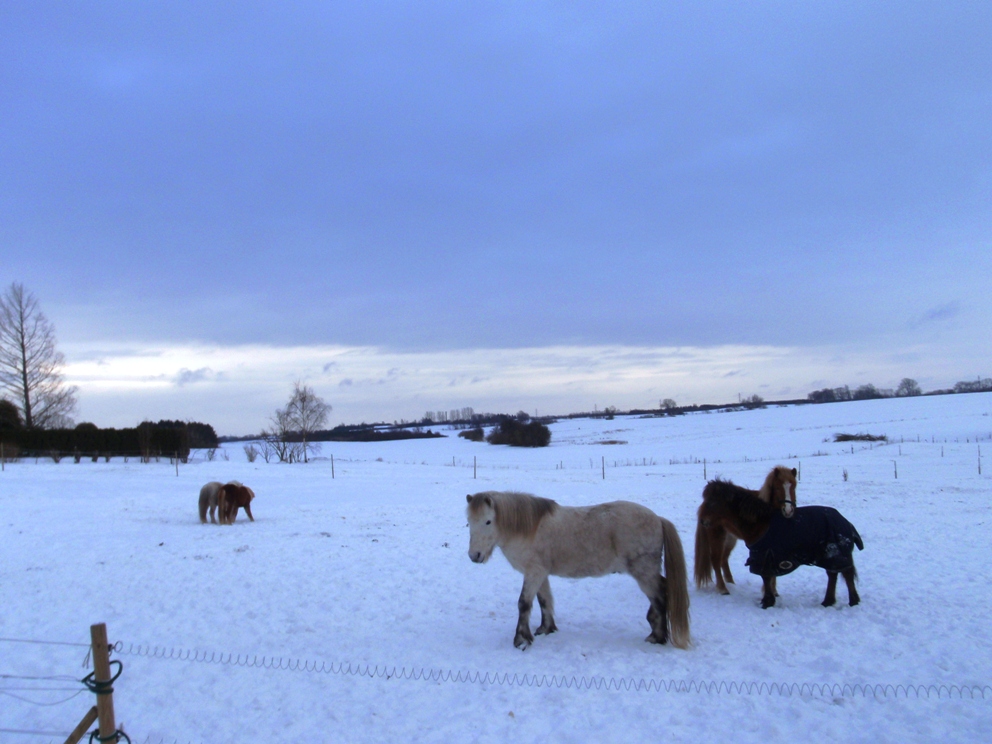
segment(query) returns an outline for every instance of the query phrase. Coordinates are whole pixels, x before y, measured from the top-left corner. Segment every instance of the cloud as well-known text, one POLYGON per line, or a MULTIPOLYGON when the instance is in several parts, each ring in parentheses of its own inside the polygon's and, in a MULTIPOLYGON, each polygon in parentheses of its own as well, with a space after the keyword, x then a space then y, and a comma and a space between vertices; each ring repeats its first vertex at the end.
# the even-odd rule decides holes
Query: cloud
POLYGON ((181 369, 173 378, 173 382, 176 386, 180 387, 205 381, 217 377, 209 367, 204 367, 195 370, 191 370, 186 368, 181 369))
POLYGON ((956 301, 952 301, 929 309, 920 317, 911 323, 912 328, 917 328, 924 325, 932 323, 939 323, 951 320, 959 316, 961 312, 960 302, 956 301))
MULTIPOLYGON (((200 346, 157 347, 157 354, 132 354, 128 347, 102 361, 69 361, 65 379, 80 388, 81 416, 105 426, 131 425, 137 410, 159 417, 210 421, 219 432, 254 432, 264 425, 271 411, 285 403, 289 380, 298 378, 301 370, 318 369, 331 357, 337 362, 337 375, 316 390, 332 404, 338 422, 413 420, 424 411, 471 407, 477 411, 512 412, 523 409, 562 414, 615 404, 622 410, 655 406, 660 398, 672 397, 683 404, 737 401, 738 394, 792 388, 791 397, 802 397, 809 390, 870 381, 880 387, 894 387, 907 375, 945 387, 959 378, 960 357, 932 353, 926 345, 900 349, 754 346, 674 347, 580 346, 458 350, 423 353, 399 352, 369 347, 241 346, 200 346), (909 366, 892 358, 900 352, 919 352, 921 361, 909 366), (817 380, 815 385, 805 389, 803 380, 817 380), (740 388, 746 378, 751 389, 740 388)), ((988 345, 969 338, 965 349, 976 368, 988 358, 988 345)))

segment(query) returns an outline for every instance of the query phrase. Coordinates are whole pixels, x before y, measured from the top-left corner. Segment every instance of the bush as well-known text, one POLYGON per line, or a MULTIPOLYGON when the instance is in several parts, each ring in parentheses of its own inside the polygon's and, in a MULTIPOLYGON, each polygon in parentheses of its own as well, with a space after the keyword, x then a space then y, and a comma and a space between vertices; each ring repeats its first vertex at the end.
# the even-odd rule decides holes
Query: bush
POLYGON ((897 397, 903 397, 918 396, 922 394, 922 391, 918 383, 913 378, 903 378, 900 383, 895 393, 897 397))
POLYGON ((808 395, 808 399, 814 403, 826 403, 851 400, 852 396, 848 386, 834 388, 826 388, 812 392, 808 395))
POLYGON ((462 431, 458 435, 459 437, 464 438, 470 441, 479 442, 484 441, 484 433, 482 427, 478 427, 462 431))
POLYGON ((955 393, 983 392, 992 391, 992 379, 986 378, 980 378, 975 381, 961 381, 955 384, 953 389, 955 393))
POLYGON ((855 400, 866 400, 879 399, 885 397, 874 385, 869 383, 858 387, 852 394, 852 398, 855 400))
POLYGON ((18 462, 20 458, 20 447, 15 443, 0 440, 2 443, 2 460, 5 462, 18 462))
POLYGON ((834 436, 834 442, 864 441, 873 442, 881 441, 886 442, 888 441, 886 435, 873 435, 865 433, 854 434, 842 433, 836 433, 834 436))
POLYGON ((504 444, 521 447, 544 447, 550 443, 551 433, 548 427, 536 421, 525 423, 509 418, 502 418, 485 439, 491 444, 504 444))
POLYGON ((13 431, 22 429, 22 423, 19 411, 15 405, 6 399, 0 399, 0 431, 13 431))

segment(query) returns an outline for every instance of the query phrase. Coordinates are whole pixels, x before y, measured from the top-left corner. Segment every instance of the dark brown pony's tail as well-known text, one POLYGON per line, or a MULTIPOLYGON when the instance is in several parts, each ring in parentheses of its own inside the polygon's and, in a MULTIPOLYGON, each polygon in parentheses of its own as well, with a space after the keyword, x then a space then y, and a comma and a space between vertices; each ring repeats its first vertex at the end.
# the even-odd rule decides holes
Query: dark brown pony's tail
POLYGON ((689 622, 689 601, 687 571, 682 544, 675 527, 669 520, 662 517, 663 531, 664 570, 667 586, 667 606, 672 646, 682 649, 687 649, 691 645, 689 622))
POLYGON ((712 582, 712 574, 713 568, 709 540, 709 531, 703 526, 702 505, 697 516, 697 526, 695 536, 694 577, 697 588, 709 586, 712 582))

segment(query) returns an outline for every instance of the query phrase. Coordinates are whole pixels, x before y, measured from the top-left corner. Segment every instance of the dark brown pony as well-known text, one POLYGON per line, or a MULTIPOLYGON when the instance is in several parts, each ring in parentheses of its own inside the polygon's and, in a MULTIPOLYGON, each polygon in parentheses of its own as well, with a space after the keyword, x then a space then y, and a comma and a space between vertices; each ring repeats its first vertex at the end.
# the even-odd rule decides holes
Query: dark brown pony
POLYGON ((837 573, 844 575, 851 607, 861 602, 855 584, 857 574, 853 560, 853 548, 863 549, 863 542, 855 527, 833 508, 821 506, 795 507, 796 470, 779 466, 771 471, 759 492, 744 489, 728 481, 715 480, 708 483, 703 492, 703 501, 698 511, 696 538, 695 577, 698 588, 711 583, 711 572, 715 574, 718 589, 724 594, 730 594, 725 582, 733 583, 728 558, 738 538, 743 539, 750 551, 747 563, 751 572, 761 576, 763 581, 762 608, 775 605, 777 577, 791 572, 801 565, 814 565, 825 569, 829 578, 823 606, 835 605, 837 573))
POLYGON ((248 487, 235 483, 229 483, 221 486, 217 491, 218 513, 219 524, 234 524, 239 508, 244 508, 246 514, 250 520, 254 521, 249 504, 255 497, 254 492, 248 487))
MULTIPOLYGON (((770 473, 759 491, 742 488, 728 481, 716 480, 708 482, 703 492, 703 502, 698 509, 695 545, 694 578, 698 588, 710 585, 714 573, 718 591, 722 594, 730 594, 726 584, 734 582, 729 563, 729 557, 739 538, 750 544, 761 538, 768 529, 773 513, 779 511, 788 518, 795 509, 796 470, 777 465, 770 473)), ((774 576, 765 582, 765 595, 771 594, 771 604, 774 604, 775 580, 774 576)))

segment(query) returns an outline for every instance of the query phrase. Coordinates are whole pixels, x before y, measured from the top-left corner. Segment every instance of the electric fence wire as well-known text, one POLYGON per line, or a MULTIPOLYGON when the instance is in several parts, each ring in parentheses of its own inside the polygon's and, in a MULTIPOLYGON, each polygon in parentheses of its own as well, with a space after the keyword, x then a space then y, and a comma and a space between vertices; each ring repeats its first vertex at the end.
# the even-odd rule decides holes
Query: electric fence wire
POLYGON ((0 733, 5 734, 13 734, 35 736, 55 736, 65 739, 70 734, 67 732, 42 731, 38 730, 0 728, 0 733))
MULTIPOLYGON (((660 679, 574 675, 487 672, 417 667, 400 667, 365 663, 333 662, 155 646, 117 641, 112 649, 119 654, 151 659, 222 665, 269 670, 388 680, 421 681, 512 687, 546 688, 626 692, 685 693, 727 695, 852 698, 939 699, 992 699, 992 684, 838 683, 660 679)), ((89 644, 0 638, 0 642, 10 642, 89 647, 89 644)))
POLYGON ((43 682, 55 682, 62 683, 58 686, 34 684, 29 686, 22 684, 11 686, 7 684, 0 685, 0 695, 10 697, 29 704, 45 707, 57 706, 67 702, 87 691, 81 680, 68 675, 20 675, 0 673, 0 681, 15 680, 22 682, 38 683, 43 682), (25 692, 57 692, 61 693, 68 692, 74 693, 67 697, 54 701, 41 701, 18 694, 25 692), (70 683, 75 683, 72 687, 66 686, 70 683))
MULTIPOLYGON (((0 734, 12 734, 41 737, 57 737, 63 740, 69 736, 69 732, 46 731, 30 729, 22 729, 0 728, 0 734)), ((182 744, 178 739, 168 740, 161 738, 157 740, 148 737, 138 744, 182 744)), ((186 744, 192 744, 192 742, 186 742, 186 744)))
POLYGON ((85 688, 73 690, 73 688, 25 688, 11 687, 13 688, 0 687, 0 696, 4 696, 16 699, 25 703, 41 707, 51 707, 64 704, 84 693, 89 691, 85 688), (28 691, 39 692, 72 692, 72 694, 58 700, 52 701, 43 701, 31 698, 18 694, 14 691, 24 692, 28 691))
POLYGON ((27 639, 0 637, 0 642, 29 644, 40 645, 64 646, 85 648, 89 648, 91 644, 87 643, 56 641, 33 639, 27 639))
POLYGON ((313 661, 281 657, 273 657, 131 644, 122 647, 121 654, 152 659, 223 665, 258 669, 369 678, 374 679, 455 683, 491 686, 547 688, 625 692, 683 693, 761 696, 837 697, 992 700, 992 685, 858 683, 772 682, 666 679, 572 675, 461 671, 416 667, 411 668, 358 663, 313 661))

